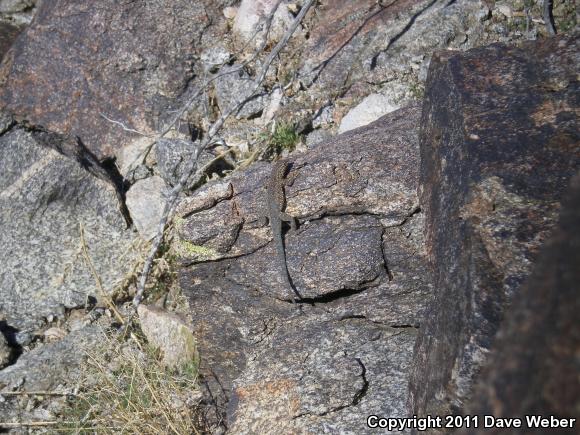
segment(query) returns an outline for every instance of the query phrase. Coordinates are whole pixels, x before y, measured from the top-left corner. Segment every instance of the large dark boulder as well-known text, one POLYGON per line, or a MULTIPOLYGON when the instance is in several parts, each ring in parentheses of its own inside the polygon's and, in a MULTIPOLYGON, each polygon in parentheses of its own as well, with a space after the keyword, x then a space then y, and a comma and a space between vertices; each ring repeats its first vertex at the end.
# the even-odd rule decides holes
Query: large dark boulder
POLYGON ((423 219, 417 208, 419 107, 410 107, 391 114, 370 125, 322 143, 307 153, 294 155, 289 177, 295 180, 287 189, 287 211, 300 219, 298 231, 285 234, 288 270, 304 300, 299 303, 303 311, 299 316, 280 275, 280 266, 270 229, 263 218, 266 214, 266 189, 271 166, 263 163, 233 175, 229 180, 211 183, 180 203, 175 222, 178 235, 175 246, 185 264, 180 273, 180 286, 189 297, 194 329, 199 342, 203 373, 212 398, 227 411, 228 424, 234 433, 293 432, 322 431, 363 433, 367 414, 405 416, 409 367, 418 324, 430 299, 431 289, 423 252, 423 219))
POLYGON ((432 60, 422 118, 421 149, 421 206, 425 213, 427 251, 434 270, 436 297, 418 337, 411 386, 410 412, 417 415, 436 414, 441 415, 460 410, 471 391, 472 383, 488 353, 507 307, 514 298, 518 300, 522 284, 531 271, 540 247, 554 229, 563 192, 580 166, 580 152, 577 116, 579 109, 577 67, 580 61, 578 36, 563 36, 513 47, 499 44, 462 53, 450 52, 438 53, 432 60))
POLYGON ((497 340, 466 411, 470 415, 492 415, 498 418, 520 418, 525 422, 520 429, 482 428, 476 433, 496 433, 525 434, 534 432, 527 423, 525 416, 554 416, 560 419, 577 419, 573 427, 537 428, 536 433, 556 432, 578 433, 578 411, 580 407, 580 361, 578 357, 580 350, 580 299, 578 294, 580 287, 580 174, 573 178, 571 187, 562 202, 562 210, 558 227, 553 235, 543 248, 533 272, 506 315, 506 320, 499 330, 497 340))

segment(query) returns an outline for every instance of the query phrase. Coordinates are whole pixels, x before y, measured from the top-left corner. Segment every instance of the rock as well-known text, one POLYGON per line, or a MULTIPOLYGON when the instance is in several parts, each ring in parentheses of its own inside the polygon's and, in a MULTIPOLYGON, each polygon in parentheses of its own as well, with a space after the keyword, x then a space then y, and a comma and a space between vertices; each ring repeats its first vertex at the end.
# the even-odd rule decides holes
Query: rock
POLYGON ((380 94, 371 94, 364 98, 362 102, 348 112, 343 118, 339 127, 339 133, 341 133, 366 125, 387 114, 399 108, 388 98, 380 94))
MULTIPOLYGON (((238 103, 250 97, 255 87, 254 81, 243 69, 230 73, 227 72, 238 69, 239 65, 225 66, 220 70, 220 74, 226 73, 215 81, 215 85, 218 104, 222 113, 232 108, 238 103)), ((251 118, 259 116, 262 112, 265 106, 264 96, 257 95, 244 104, 237 113, 238 118, 251 118)))
POLYGON ((117 158, 116 163, 120 173, 124 178, 134 184, 138 180, 146 178, 151 175, 148 167, 144 164, 143 160, 148 148, 151 147, 151 139, 147 138, 133 141, 130 145, 124 147, 117 151, 117 158))
POLYGON ((194 331, 202 356, 202 370, 212 394, 220 406, 228 404, 229 423, 235 433, 262 433, 268 424, 283 432, 320 432, 326 427, 340 434, 359 430, 369 411, 403 416, 411 353, 417 329, 430 298, 431 289, 422 250, 423 219, 417 209, 419 107, 413 106, 390 114, 369 125, 324 142, 304 154, 295 154, 289 176, 295 180, 287 189, 287 212, 300 218, 300 230, 285 235, 288 268, 294 284, 303 297, 302 314, 298 317, 279 273, 280 264, 266 222, 265 188, 271 167, 264 164, 253 165, 247 171, 235 173, 229 180, 210 183, 181 201, 176 210, 174 243, 185 265, 180 272, 180 285, 190 301, 194 331))
POLYGON ((27 422, 56 420, 55 410, 59 408, 60 397, 45 395, 6 395, 2 396, 2 392, 37 392, 64 393, 73 390, 82 376, 82 365, 88 354, 96 354, 103 341, 104 335, 98 327, 89 326, 80 330, 72 332, 58 342, 38 346, 19 357, 16 363, 0 371, 0 396, 5 400, 0 400, 0 413, 3 422, 27 421, 27 422))
POLYGON ((580 165, 576 68, 580 55, 578 36, 565 36, 509 47, 499 44, 462 53, 444 52, 433 56, 427 87, 421 138, 421 209, 425 211, 427 247, 436 279, 436 297, 418 337, 411 386, 410 414, 420 415, 443 415, 459 410, 470 395, 473 381, 485 361, 508 305, 521 297, 521 286, 531 272, 541 245, 554 230, 562 194, 580 165))
MULTIPOLYGON (((506 33, 495 31, 492 25, 494 20, 485 20, 482 14, 482 7, 489 14, 489 9, 479 1, 461 0, 444 3, 425 0, 415 0, 405 3, 382 3, 371 0, 352 1, 337 0, 317 5, 315 13, 306 15, 306 26, 309 31, 307 40, 299 41, 302 47, 298 69, 293 59, 278 68, 286 74, 291 75, 297 70, 301 88, 307 89, 303 98, 299 96, 285 107, 289 114, 294 114, 308 107, 311 114, 328 104, 328 97, 333 95, 337 122, 350 109, 371 93, 393 94, 391 104, 401 107, 414 100, 422 100, 421 90, 425 79, 423 71, 435 49, 456 49, 463 50, 499 41, 512 41, 528 39, 516 26, 511 26, 506 33), (395 95, 392 91, 393 84, 402 91, 402 95, 395 95)), ((530 32, 535 31, 536 25, 532 24, 530 32)))
POLYGON ((420 56, 430 56, 434 49, 457 45, 464 42, 466 31, 474 34, 468 44, 478 44, 478 36, 475 31, 480 24, 476 16, 480 9, 478 2, 459 0, 451 4, 440 4, 425 0, 419 0, 404 4, 391 4, 387 7, 383 7, 372 0, 356 1, 340 0, 317 8, 317 23, 312 29, 304 51, 309 54, 303 57, 302 76, 317 77, 317 86, 327 90, 341 88, 347 83, 351 84, 359 82, 382 84, 397 78, 406 79, 416 75, 411 68, 413 58, 420 56))
POLYGON ((334 107, 331 105, 326 105, 319 110, 314 116, 312 120, 312 126, 315 130, 321 127, 328 127, 334 123, 333 115, 334 113, 334 107))
POLYGON ((265 17, 272 11, 276 4, 276 0, 260 0, 256 1, 246 0, 242 0, 242 1, 236 15, 233 27, 233 31, 240 35, 243 39, 248 40, 255 34, 257 25, 259 24, 261 18, 265 17))
POLYGON ((12 13, 23 12, 30 8, 34 7, 35 1, 33 0, 0 0, 0 13, 4 13, 8 14, 12 13))
POLYGON ((30 126, 14 125, 0 137, 0 236, 2 273, 0 277, 0 315, 5 315, 8 326, 17 329, 21 341, 29 338, 27 332, 37 327, 49 316, 62 317, 66 308, 84 306, 89 298, 102 298, 87 259, 87 255, 106 292, 113 291, 130 272, 136 254, 132 248, 134 238, 122 214, 118 193, 110 180, 104 181, 107 174, 77 142, 30 126))
POLYGON ((206 4, 199 0, 175 0, 169 8, 164 2, 120 3, 115 0, 104 0, 97 9, 92 4, 76 0, 60 0, 57 7, 51 2, 40 2, 35 19, 14 43, 9 57, 5 59, 1 73, 3 85, 0 91, 0 105, 35 124, 44 126, 56 132, 79 136, 89 149, 100 159, 113 156, 118 149, 142 138, 139 134, 127 131, 113 120, 127 127, 151 136, 172 117, 177 106, 188 98, 193 90, 192 79, 197 75, 195 57, 201 41, 216 39, 213 28, 220 23, 210 23, 210 16, 219 18, 226 1, 217 1, 206 4))
POLYGON ((3 24, 13 25, 20 28, 21 30, 31 22, 36 12, 36 8, 35 6, 36 0, 0 0, 0 18, 3 24))
POLYGON ((254 353, 242 375, 236 381, 228 412, 229 429, 235 434, 263 433, 369 433, 373 431, 364 429, 365 415, 387 415, 395 418, 407 416, 404 402, 407 396, 407 377, 415 335, 415 330, 399 330, 360 319, 331 320, 311 317, 306 320, 296 320, 272 325, 271 331, 264 331, 264 338, 267 342, 259 351, 254 353))
POLYGON ((16 124, 13 118, 10 114, 0 111, 0 135, 4 134, 6 132, 12 127, 16 124))
MULTIPOLYGON (((492 415, 497 418, 529 415, 558 416, 564 418, 575 417, 580 406, 580 368, 576 356, 580 347, 580 322, 578 318, 580 303, 577 293, 580 270, 580 174, 572 180, 571 187, 563 199, 559 224, 550 240, 543 246, 533 272, 506 313, 506 320, 499 329, 498 336, 466 411, 471 415, 492 415)), ((530 429, 525 425, 519 429, 511 429, 510 433, 519 434, 530 433, 530 429)), ((498 428, 485 429, 485 433, 506 433, 498 428)), ((469 433, 484 433, 483 429, 469 433)))
POLYGON ((512 18, 513 17, 513 13, 512 6, 508 4, 496 4, 495 7, 496 10, 503 15, 508 18, 512 18))
POLYGON ((137 181, 129 190, 127 194, 126 202, 133 221, 141 237, 145 240, 151 240, 155 237, 164 208, 165 202, 165 194, 167 187, 162 177, 154 176, 146 179, 137 181))
POLYGON ((185 140, 179 139, 160 139, 156 144, 154 149, 158 165, 158 171, 165 182, 169 185, 176 185, 183 173, 186 166, 196 156, 198 148, 200 144, 185 140))
POLYGON ((238 10, 238 8, 234 7, 227 7, 223 9, 223 15, 228 19, 233 19, 236 17, 238 10))
POLYGON ((313 131, 306 136, 306 146, 309 148, 313 148, 321 142, 330 138, 333 136, 328 130, 318 129, 313 131))
POLYGON ((19 357, 16 363, 0 371, 0 386, 8 391, 18 390, 23 391, 51 391, 56 387, 62 384, 73 385, 75 378, 79 373, 79 367, 86 357, 86 352, 97 352, 96 345, 103 340, 103 335, 99 328, 94 326, 88 326, 82 329, 72 332, 60 341, 39 346, 19 357))
MULTIPOLYGON (((242 0, 235 17, 232 29, 244 42, 248 42, 253 39, 255 47, 258 47, 263 40, 264 34, 260 23, 262 19, 270 14, 276 5, 277 0, 242 0)), ((292 21, 293 17, 286 4, 281 3, 274 15, 271 25, 268 39, 271 41, 277 41, 282 37, 292 21)))
POLYGON ((481 4, 481 8, 477 11, 475 17, 476 15, 477 20, 482 23, 488 20, 491 16, 491 12, 489 8, 486 4, 482 2, 481 4))
POLYGON ((0 369, 4 368, 6 366, 11 362, 12 350, 9 345, 1 330, 0 332, 0 369))
POLYGON ((281 88, 277 88, 271 91, 269 98, 269 103, 266 109, 262 115, 261 122, 265 125, 273 120, 280 107, 282 103, 283 97, 283 92, 281 88))
POLYGON ((216 68, 218 69, 224 65, 230 60, 232 56, 230 52, 223 46, 217 45, 210 48, 201 53, 200 59, 206 72, 213 72, 216 68))
POLYGON ((138 311, 141 328, 150 344, 161 350, 163 355, 163 363, 167 366, 173 368, 180 368, 186 364, 197 363, 198 358, 195 339, 189 326, 186 320, 174 313, 171 313, 154 306, 139 305, 138 311))

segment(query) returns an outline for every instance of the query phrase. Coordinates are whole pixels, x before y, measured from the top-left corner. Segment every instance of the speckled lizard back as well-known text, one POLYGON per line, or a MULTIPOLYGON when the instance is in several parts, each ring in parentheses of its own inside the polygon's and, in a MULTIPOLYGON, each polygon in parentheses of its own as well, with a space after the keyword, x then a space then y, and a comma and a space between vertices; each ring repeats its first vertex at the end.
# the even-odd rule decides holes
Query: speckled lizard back
POLYGON ((276 247, 283 279, 291 294, 292 299, 295 303, 295 294, 300 298, 299 294, 292 284, 287 268, 285 248, 282 231, 282 222, 290 222, 293 229, 296 227, 295 219, 284 212, 286 204, 285 189, 285 179, 289 168, 290 162, 284 159, 274 162, 267 187, 267 197, 270 225, 272 230, 273 240, 276 247))

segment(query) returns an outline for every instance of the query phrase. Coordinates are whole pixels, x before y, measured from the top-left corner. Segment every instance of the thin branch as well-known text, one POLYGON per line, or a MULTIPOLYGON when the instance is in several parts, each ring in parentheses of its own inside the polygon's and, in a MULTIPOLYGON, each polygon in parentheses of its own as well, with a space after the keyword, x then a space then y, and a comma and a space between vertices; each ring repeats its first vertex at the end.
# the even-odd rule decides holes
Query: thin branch
MULTIPOLYGON (((125 131, 141 134, 154 140, 138 155, 136 159, 129 164, 129 168, 134 169, 134 164, 139 161, 144 161, 150 152, 153 146, 162 138, 166 136, 179 121, 187 110, 189 110, 198 97, 207 90, 210 84, 222 77, 231 74, 241 71, 249 64, 255 60, 265 47, 268 40, 272 22, 276 11, 283 0, 278 0, 271 11, 256 28, 249 40, 240 51, 240 54, 257 35, 263 28, 264 24, 266 25, 264 38, 258 49, 247 59, 240 64, 227 70, 214 75, 205 81, 197 91, 193 92, 193 95, 189 97, 180 109, 174 111, 175 115, 163 129, 155 136, 149 136, 138 131, 127 127, 121 122, 110 119, 101 113, 101 116, 110 122, 119 125, 125 131)), ((221 63, 220 67, 225 65, 221 63)))
POLYGON ((262 29, 264 23, 266 26, 264 38, 260 46, 249 58, 238 65, 228 70, 214 75, 202 84, 200 88, 190 97, 180 109, 175 112, 176 114, 160 133, 159 133, 154 142, 147 146, 138 158, 142 159, 146 157, 155 143, 160 139, 166 136, 182 117, 191 107, 197 98, 208 89, 209 85, 220 78, 243 70, 246 66, 255 60, 263 50, 266 45, 275 13, 283 0, 278 0, 269 15, 265 17, 265 22, 257 26, 249 41, 243 49, 253 40, 262 29))
POLYGON ((60 423, 57 421, 38 421, 36 422, 0 422, 0 428, 10 428, 33 427, 37 427, 50 426, 55 425, 60 423))
MULTIPOLYGON (((198 165, 197 164, 198 158, 201 153, 208 145, 223 126, 225 122, 231 115, 239 110, 248 100, 252 98, 258 93, 270 67, 274 60, 279 54, 295 31, 308 11, 312 6, 315 0, 307 0, 289 28, 265 60, 261 72, 258 77, 254 82, 254 86, 251 93, 241 101, 239 101, 223 113, 214 123, 209 130, 207 135, 197 149, 192 159, 190 160, 178 182, 168 194, 166 200, 163 213, 158 225, 157 233, 154 239, 146 260, 143 269, 138 285, 136 294, 133 300, 133 304, 135 308, 141 303, 147 279, 153 263, 163 239, 164 231, 170 215, 176 204, 178 196, 198 165)), ((180 113, 184 113, 186 109, 184 108, 180 113)), ((201 171, 198 171, 199 178, 201 171)))
POLYGON ((134 129, 128 127, 123 123, 119 121, 111 119, 102 113, 99 115, 109 122, 118 125, 125 131, 138 134, 142 136, 152 138, 153 136, 147 134, 134 129))
POLYGON ((78 394, 71 392, 64 392, 38 391, 4 391, 0 392, 0 396, 16 396, 25 395, 46 396, 78 396, 78 394))
POLYGON ((82 223, 79 223, 79 227, 81 244, 82 252, 86 263, 96 283, 97 288, 103 299, 109 308, 113 313, 118 320, 124 325, 125 321, 122 316, 116 308, 115 304, 111 300, 107 294, 102 284, 102 281, 95 268, 88 252, 87 244, 85 239, 84 226, 82 223))

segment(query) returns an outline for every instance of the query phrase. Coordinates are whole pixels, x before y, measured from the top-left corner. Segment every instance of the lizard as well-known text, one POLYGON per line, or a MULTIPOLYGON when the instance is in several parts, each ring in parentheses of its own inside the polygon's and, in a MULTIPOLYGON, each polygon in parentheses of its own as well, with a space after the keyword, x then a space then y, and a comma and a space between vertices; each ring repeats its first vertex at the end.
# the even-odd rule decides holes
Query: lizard
POLYGON ((277 160, 273 165, 267 188, 267 201, 269 216, 269 221, 272 232, 273 241, 276 246, 278 261, 285 283, 291 293, 293 303, 296 303, 296 297, 301 300, 301 296, 292 283, 287 265, 285 247, 282 226, 282 222, 289 222, 293 231, 297 228, 297 224, 296 219, 285 212, 286 202, 285 188, 286 178, 290 165, 289 161, 285 159, 277 160))

